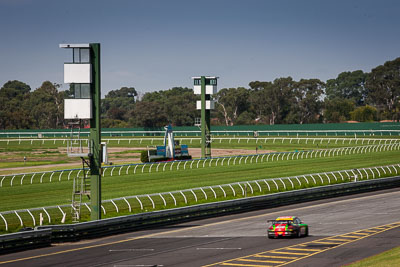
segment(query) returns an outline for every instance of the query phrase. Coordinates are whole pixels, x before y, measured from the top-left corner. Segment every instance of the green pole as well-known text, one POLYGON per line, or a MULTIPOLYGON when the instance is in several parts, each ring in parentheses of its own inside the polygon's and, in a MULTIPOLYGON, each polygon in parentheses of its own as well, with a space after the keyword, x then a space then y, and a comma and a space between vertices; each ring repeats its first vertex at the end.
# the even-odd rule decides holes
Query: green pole
POLYGON ((201 152, 202 158, 210 158, 211 156, 211 152, 210 131, 210 110, 206 108, 206 100, 210 100, 210 95, 206 95, 206 80, 205 76, 201 76, 201 143, 202 141, 201 152))
POLYGON ((102 155, 101 142, 101 130, 100 115, 101 93, 100 59, 100 43, 90 44, 92 69, 92 84, 91 88, 92 104, 92 118, 90 121, 90 140, 92 147, 92 154, 89 158, 90 162, 91 195, 91 220, 97 220, 101 219, 101 159, 102 155))
POLYGON ((205 82, 205 76, 201 76, 201 145, 201 156, 202 158, 206 158, 206 104, 205 106, 206 101, 206 97, 205 82))
MULTIPOLYGON (((211 109, 206 109, 205 113, 206 129, 206 135, 205 137, 206 141, 205 146, 206 158, 211 158, 211 138, 210 117, 211 109)), ((211 95, 206 95, 206 100, 211 100, 211 95)))

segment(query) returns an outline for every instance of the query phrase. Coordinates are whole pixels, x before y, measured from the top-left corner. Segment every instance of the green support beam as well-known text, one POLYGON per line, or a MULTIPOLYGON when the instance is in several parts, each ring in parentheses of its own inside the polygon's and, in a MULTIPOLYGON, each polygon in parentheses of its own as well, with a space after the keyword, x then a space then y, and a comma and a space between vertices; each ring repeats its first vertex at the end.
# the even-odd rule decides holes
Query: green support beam
POLYGON ((206 94, 206 80, 205 76, 201 76, 201 141, 202 143, 201 148, 201 152, 202 158, 211 158, 211 136, 210 131, 211 133, 210 122, 210 109, 206 109, 206 101, 211 99, 211 96, 206 94))
POLYGON ((100 43, 90 44, 92 69, 92 84, 91 88, 92 102, 92 118, 90 121, 90 140, 92 147, 92 155, 89 156, 90 164, 91 194, 90 192, 91 200, 91 220, 97 220, 101 219, 101 161, 102 154, 101 141, 101 121, 100 117, 101 91, 100 59, 100 43))

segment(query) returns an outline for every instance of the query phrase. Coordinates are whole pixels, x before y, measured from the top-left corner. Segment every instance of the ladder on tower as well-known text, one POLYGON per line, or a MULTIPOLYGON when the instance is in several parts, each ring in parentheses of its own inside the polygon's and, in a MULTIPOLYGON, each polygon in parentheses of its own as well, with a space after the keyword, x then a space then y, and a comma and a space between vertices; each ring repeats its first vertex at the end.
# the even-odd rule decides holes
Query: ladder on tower
POLYGON ((72 212, 72 222, 79 222, 81 215, 81 211, 82 201, 85 195, 86 196, 90 199, 90 176, 87 176, 87 171, 89 167, 89 163, 82 157, 82 170, 80 173, 80 175, 75 177, 73 182, 72 203, 71 214, 72 212))

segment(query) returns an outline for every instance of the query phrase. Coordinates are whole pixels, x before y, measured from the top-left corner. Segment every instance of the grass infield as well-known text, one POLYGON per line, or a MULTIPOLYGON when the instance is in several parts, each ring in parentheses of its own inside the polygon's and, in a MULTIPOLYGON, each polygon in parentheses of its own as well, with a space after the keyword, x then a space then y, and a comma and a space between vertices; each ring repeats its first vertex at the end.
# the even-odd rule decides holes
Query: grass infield
POLYGON ((350 267, 381 267, 385 267, 400 266, 400 247, 396 247, 396 248, 389 250, 377 255, 369 257, 351 264, 345 266, 350 267))

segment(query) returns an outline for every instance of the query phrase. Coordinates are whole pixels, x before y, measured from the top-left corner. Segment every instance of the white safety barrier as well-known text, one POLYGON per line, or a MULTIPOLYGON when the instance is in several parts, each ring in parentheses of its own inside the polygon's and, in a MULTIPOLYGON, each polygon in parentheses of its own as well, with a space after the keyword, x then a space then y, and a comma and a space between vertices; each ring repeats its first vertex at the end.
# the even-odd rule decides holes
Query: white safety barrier
MULTIPOLYGON (((355 147, 348 147, 291 152, 279 152, 251 155, 245 155, 207 159, 200 159, 180 161, 176 161, 153 163, 147 163, 118 165, 102 167, 102 177, 110 176, 136 174, 139 167, 139 173, 151 172, 153 165, 157 164, 156 172, 175 171, 182 171, 186 170, 186 165, 190 162, 189 169, 199 168, 224 166, 224 162, 227 158, 227 166, 241 164, 249 164, 303 159, 312 159, 326 157, 343 156, 357 154, 375 153, 387 151, 400 150, 400 143, 370 145, 355 147), (184 168, 178 168, 184 161, 184 168), (133 171, 129 171, 133 166, 133 171)), ((69 170, 48 171, 44 172, 24 173, 5 175, 0 175, 0 187, 21 185, 37 183, 43 183, 70 180, 74 177, 78 177, 83 169, 67 169, 69 170), (52 179, 52 177, 58 174, 58 179, 52 179), (34 179, 35 175, 39 178, 34 179)), ((90 170, 85 169, 86 173, 90 170)))
MULTIPOLYGON (((390 176, 397 175, 400 171, 400 164, 392 165, 362 168, 301 175, 291 177, 263 178, 258 180, 246 181, 187 189, 183 190, 150 194, 132 196, 128 196, 106 200, 103 201, 101 207, 104 215, 108 213, 119 213, 124 210, 131 212, 138 212, 147 209, 157 209, 194 204, 200 201, 210 199, 221 200, 234 197, 244 197, 252 195, 263 194, 300 189, 310 187, 341 183, 356 182, 390 176)), ((39 222, 40 214, 44 211, 48 218, 48 223, 65 223, 67 219, 71 219, 64 209, 71 209, 71 205, 55 206, 0 212, 0 229, 7 231, 11 228, 27 226, 35 226, 37 219, 39 222)), ((87 203, 83 203, 87 211, 81 211, 87 215, 90 213, 90 208, 87 203)))

